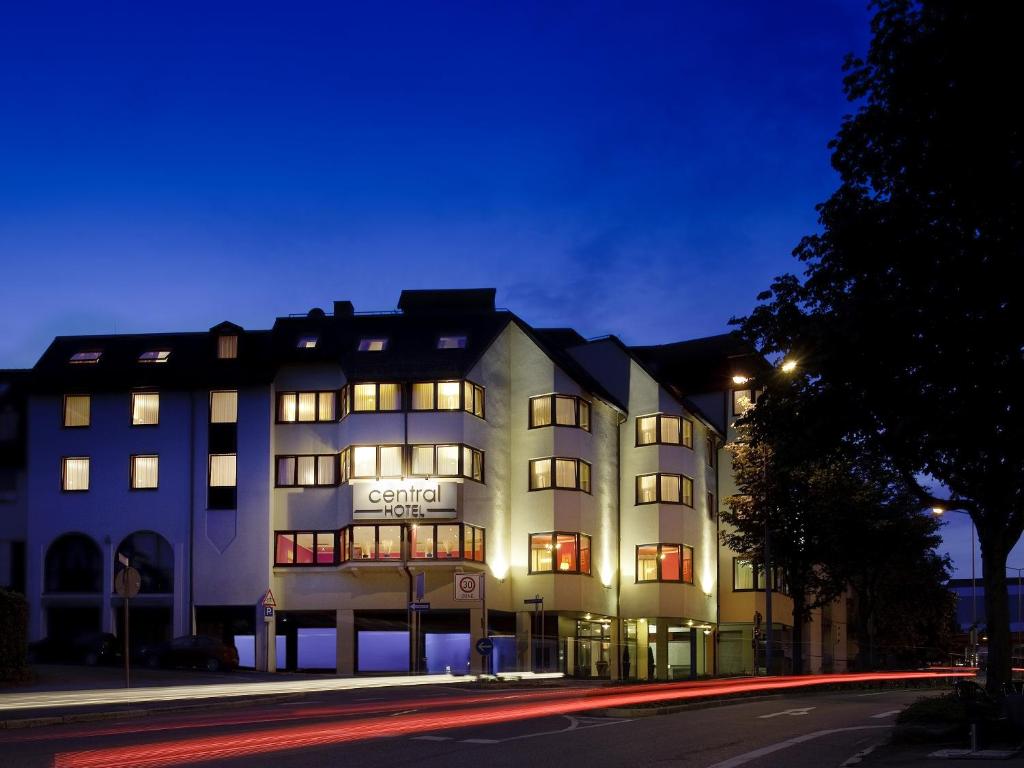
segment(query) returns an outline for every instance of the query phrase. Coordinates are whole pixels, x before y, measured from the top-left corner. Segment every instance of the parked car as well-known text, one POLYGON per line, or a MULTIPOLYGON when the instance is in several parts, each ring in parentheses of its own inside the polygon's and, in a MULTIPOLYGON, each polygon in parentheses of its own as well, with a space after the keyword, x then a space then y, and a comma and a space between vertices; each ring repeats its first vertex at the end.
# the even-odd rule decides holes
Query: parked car
POLYGON ((28 645, 27 654, 29 663, 77 663, 92 666, 118 663, 122 658, 122 644, 113 634, 100 632, 91 632, 75 636, 65 636, 47 637, 28 645))
POLYGON ((173 639, 152 647, 142 649, 141 654, 142 660, 149 668, 170 667, 183 667, 200 668, 212 672, 223 670, 232 670, 238 667, 239 657, 235 646, 226 644, 214 638, 195 635, 188 635, 173 639))

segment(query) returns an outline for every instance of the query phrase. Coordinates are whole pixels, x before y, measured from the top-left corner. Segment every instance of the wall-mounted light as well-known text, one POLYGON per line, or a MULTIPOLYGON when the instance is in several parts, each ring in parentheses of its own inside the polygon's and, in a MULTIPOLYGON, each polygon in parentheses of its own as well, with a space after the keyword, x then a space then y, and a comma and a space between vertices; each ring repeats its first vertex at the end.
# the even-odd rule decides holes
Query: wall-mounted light
POLYGON ((749 378, 741 374, 732 376, 732 380, 734 384, 741 385, 748 383, 749 378))

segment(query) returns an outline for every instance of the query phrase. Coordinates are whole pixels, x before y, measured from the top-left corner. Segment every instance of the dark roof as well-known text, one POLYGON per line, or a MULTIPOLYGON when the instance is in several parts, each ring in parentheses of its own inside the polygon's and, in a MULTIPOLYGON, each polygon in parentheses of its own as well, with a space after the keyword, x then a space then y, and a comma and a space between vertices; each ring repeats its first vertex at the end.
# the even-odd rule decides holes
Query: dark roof
POLYGON ((266 331, 242 331, 234 325, 230 330, 238 336, 238 357, 234 359, 217 359, 217 340, 222 323, 209 332, 56 337, 34 367, 31 379, 32 391, 44 393, 108 391, 152 387, 171 389, 187 389, 243 386, 271 382, 274 370, 269 354, 270 333, 266 331), (85 351, 99 351, 103 353, 97 363, 73 364, 69 362, 73 354, 85 351), (167 362, 141 363, 138 358, 142 353, 156 350, 171 350, 167 362))
POLYGON ((731 377, 738 375, 751 377, 764 376, 773 370, 770 364, 737 334, 731 333, 654 346, 633 346, 629 348, 658 380, 676 387, 683 396, 725 391, 735 388, 731 377))

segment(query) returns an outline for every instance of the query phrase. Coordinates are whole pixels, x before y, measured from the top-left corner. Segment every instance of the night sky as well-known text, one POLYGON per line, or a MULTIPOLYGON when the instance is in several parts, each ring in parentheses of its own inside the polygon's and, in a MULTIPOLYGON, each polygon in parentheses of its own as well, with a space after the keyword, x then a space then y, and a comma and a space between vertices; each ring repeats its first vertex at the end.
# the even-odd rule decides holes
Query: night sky
MULTIPOLYGON (((842 56, 865 50, 869 37, 867 0, 787 2, 548 2, 507 3, 42 3, 6 4, 0 15, 0 288, 0 367, 30 367, 54 335, 204 329, 226 319, 250 328, 268 328, 275 317, 350 298, 359 310, 393 310, 401 288, 496 286, 499 302, 536 326, 571 325, 587 336, 615 333, 629 343, 656 343, 723 332, 731 315, 744 315, 774 275, 800 267, 789 255, 801 236, 815 230, 815 207, 837 184, 826 145, 851 107, 841 94, 842 56)), ((969 576, 969 526, 950 524, 950 548, 969 576)))

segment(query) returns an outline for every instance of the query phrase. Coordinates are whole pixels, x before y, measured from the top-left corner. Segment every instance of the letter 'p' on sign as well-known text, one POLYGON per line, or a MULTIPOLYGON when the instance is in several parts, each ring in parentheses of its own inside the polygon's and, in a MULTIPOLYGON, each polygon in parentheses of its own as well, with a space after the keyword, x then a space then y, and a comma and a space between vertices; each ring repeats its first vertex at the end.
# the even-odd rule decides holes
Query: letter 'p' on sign
POLYGON ((454 579, 454 600, 482 600, 484 587, 484 573, 456 573, 454 579))

